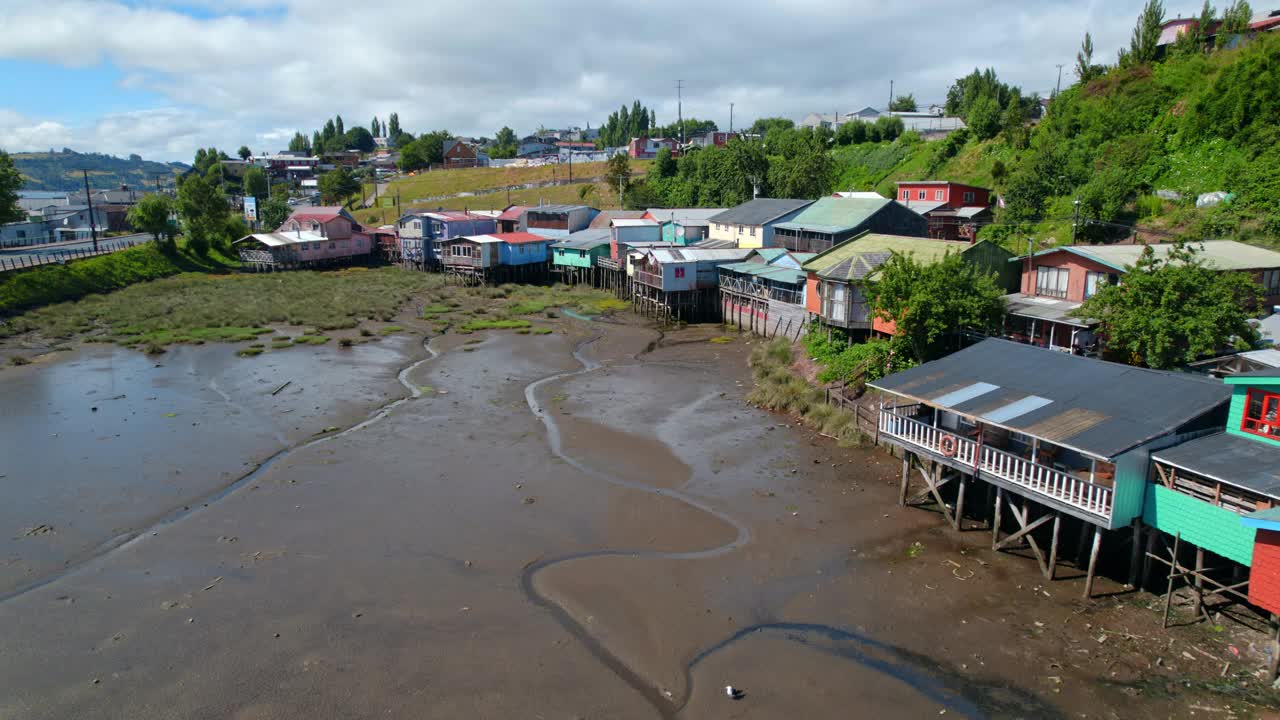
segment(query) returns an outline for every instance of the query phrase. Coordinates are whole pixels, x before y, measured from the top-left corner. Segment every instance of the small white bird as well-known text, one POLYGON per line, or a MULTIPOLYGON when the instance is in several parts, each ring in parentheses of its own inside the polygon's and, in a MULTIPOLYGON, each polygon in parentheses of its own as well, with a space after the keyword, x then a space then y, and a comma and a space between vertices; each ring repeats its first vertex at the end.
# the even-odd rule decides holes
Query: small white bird
POLYGON ((726 685, 725 688, 726 696, 734 700, 742 699, 744 693, 731 685, 726 685))

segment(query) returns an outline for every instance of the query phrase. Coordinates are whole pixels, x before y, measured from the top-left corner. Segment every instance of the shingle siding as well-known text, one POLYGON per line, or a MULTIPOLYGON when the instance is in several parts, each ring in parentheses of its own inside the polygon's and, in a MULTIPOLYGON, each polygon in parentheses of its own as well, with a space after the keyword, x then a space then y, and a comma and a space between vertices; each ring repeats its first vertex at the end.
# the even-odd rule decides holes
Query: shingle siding
POLYGON ((1157 484, 1149 484, 1144 510, 1144 522, 1170 535, 1180 535, 1185 541, 1247 566, 1253 563, 1255 530, 1242 525, 1239 514, 1209 504, 1157 484))

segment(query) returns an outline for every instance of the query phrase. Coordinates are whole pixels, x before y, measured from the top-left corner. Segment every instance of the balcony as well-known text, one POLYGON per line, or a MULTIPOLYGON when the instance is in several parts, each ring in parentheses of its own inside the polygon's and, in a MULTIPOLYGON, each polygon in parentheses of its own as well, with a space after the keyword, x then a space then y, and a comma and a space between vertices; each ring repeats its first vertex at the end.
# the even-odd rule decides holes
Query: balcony
POLYGON ((461 255, 445 255, 442 260, 444 265, 472 267, 479 267, 483 265, 482 259, 480 257, 461 255))
POLYGON ((936 459, 1000 485, 1030 492, 1032 499, 1043 500, 1077 510, 1074 514, 1105 525, 1110 521, 1113 497, 1113 489, 1060 469, 1037 462, 937 427, 900 413, 903 408, 881 410, 879 416, 879 433, 911 450, 928 452, 936 459), (948 439, 949 448, 943 449, 944 438, 948 439))
POLYGON ((635 280, 640 283, 659 289, 663 289, 663 278, 661 274, 653 273, 640 270, 635 270, 635 280))
POLYGON ((722 274, 719 279, 719 286, 722 291, 738 294, 761 300, 771 300, 788 304, 799 305, 803 299, 800 291, 769 286, 749 281, 742 278, 726 274, 722 274))
POLYGON ((618 261, 608 257, 597 257, 596 262, 598 266, 605 269, 617 271, 622 269, 622 264, 618 261))

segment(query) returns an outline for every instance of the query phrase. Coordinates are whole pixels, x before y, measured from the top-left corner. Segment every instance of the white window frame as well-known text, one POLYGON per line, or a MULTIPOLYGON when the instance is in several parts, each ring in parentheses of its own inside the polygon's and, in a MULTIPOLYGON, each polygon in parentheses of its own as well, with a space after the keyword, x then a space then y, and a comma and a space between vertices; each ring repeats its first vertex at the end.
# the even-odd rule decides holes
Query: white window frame
POLYGON ((1275 269, 1271 270, 1264 270, 1262 276, 1262 284, 1267 295, 1273 295, 1280 294, 1280 269, 1275 269))
POLYGON ((936 201, 944 201, 944 191, 940 189, 935 190, 934 199, 936 201))
POLYGON ((917 200, 926 200, 927 194, 926 190, 920 189, 917 193, 917 200))
POLYGON ((974 191, 965 191, 963 195, 963 201, 966 203, 971 203, 975 201, 976 195, 974 191))
POLYGON ((1036 279, 1035 295, 1064 299, 1067 297, 1070 277, 1070 272, 1068 268, 1046 265, 1038 265, 1036 269, 1036 279))

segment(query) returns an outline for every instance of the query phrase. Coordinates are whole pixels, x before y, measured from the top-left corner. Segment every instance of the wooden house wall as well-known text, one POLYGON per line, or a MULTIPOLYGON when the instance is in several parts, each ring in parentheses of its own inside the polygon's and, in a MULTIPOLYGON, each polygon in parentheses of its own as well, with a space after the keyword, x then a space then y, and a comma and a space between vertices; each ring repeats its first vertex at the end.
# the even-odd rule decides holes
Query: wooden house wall
POLYGON ((1156 483, 1148 483, 1143 513, 1144 522, 1170 535, 1180 535, 1182 539, 1226 558, 1247 566, 1252 564, 1255 530, 1243 525, 1238 514, 1226 509, 1214 506, 1156 483))
POLYGON ((510 244, 503 242, 500 247, 500 264, 507 265, 525 265, 546 263, 548 242, 534 242, 510 244))
POLYGON ((1009 262, 1015 257, 1013 253, 998 245, 989 241, 980 241, 970 246, 962 254, 966 260, 984 273, 995 273, 998 285, 1008 293, 1017 292, 1021 276, 1021 269, 1018 263, 1009 262))
POLYGON ((927 219, 914 211, 896 202, 890 202, 855 229, 855 233, 860 233, 867 230, 877 233, 898 235, 914 237, 928 237, 929 224, 927 219))
POLYGON ((593 259, 597 253, 594 250, 590 253, 579 249, 569 248, 552 248, 552 263, 557 266, 589 268, 593 266, 593 259))
POLYGON ((1256 534, 1249 580, 1248 595, 1250 602, 1271 612, 1280 614, 1280 532, 1259 529, 1256 534))

